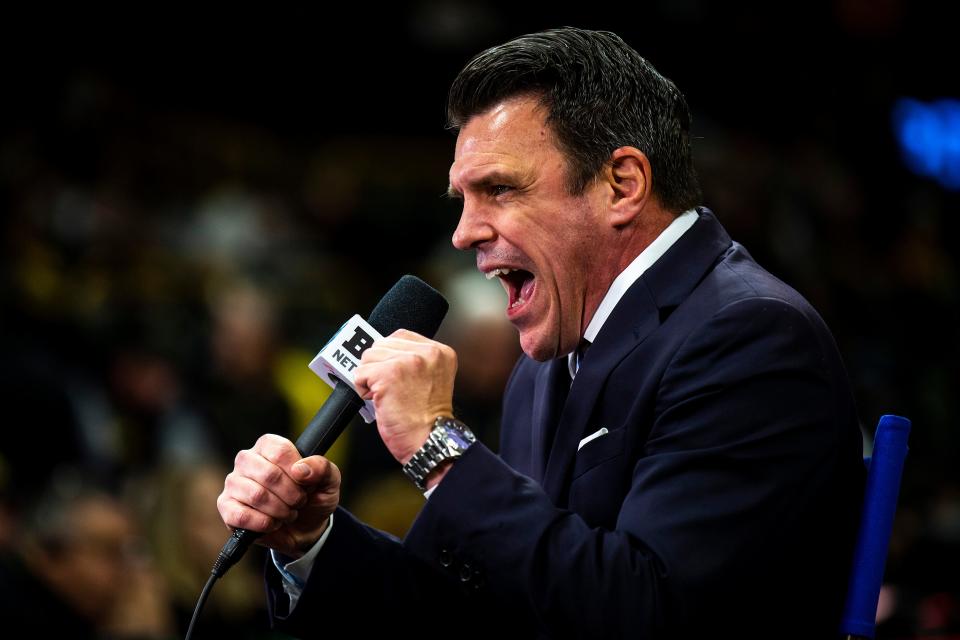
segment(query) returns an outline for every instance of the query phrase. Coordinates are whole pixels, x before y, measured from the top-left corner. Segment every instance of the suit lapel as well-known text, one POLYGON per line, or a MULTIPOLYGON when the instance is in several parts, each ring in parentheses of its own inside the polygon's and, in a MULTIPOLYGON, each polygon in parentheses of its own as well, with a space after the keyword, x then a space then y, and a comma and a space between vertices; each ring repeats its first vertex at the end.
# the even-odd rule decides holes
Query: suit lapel
POLYGON ((569 392, 570 380, 566 358, 557 358, 539 367, 534 389, 531 459, 531 476, 542 484, 551 435, 559 419, 561 410, 569 392))
MULTIPOLYGON (((634 283, 613 310, 584 358, 559 417, 559 425, 552 413, 555 403, 537 401, 534 419, 535 439, 534 458, 547 439, 545 435, 550 427, 556 423, 556 431, 543 473, 543 487, 555 504, 565 506, 566 484, 580 441, 586 434, 594 407, 611 373, 621 361, 659 326, 661 309, 680 305, 731 244, 730 238, 708 210, 700 209, 700 219, 643 276, 634 283)), ((566 358, 559 358, 542 368, 535 393, 540 394, 550 371, 556 373, 556 368, 566 369, 566 358)), ((542 467, 534 467, 539 475, 542 467)))
POLYGON ((545 470, 543 486, 555 504, 562 506, 566 478, 596 401, 610 373, 623 358, 658 326, 657 309, 644 284, 638 279, 614 310, 584 358, 571 387, 569 396, 561 414, 545 470))

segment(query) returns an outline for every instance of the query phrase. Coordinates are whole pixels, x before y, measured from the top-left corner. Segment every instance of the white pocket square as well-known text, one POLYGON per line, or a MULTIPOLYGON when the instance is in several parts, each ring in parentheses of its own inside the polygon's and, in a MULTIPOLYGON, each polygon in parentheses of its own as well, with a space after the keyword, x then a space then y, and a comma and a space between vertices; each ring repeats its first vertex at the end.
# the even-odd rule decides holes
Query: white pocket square
POLYGON ((593 440, 605 435, 609 432, 606 427, 602 427, 597 431, 589 435, 581 440, 578 445, 578 451, 585 445, 593 440))

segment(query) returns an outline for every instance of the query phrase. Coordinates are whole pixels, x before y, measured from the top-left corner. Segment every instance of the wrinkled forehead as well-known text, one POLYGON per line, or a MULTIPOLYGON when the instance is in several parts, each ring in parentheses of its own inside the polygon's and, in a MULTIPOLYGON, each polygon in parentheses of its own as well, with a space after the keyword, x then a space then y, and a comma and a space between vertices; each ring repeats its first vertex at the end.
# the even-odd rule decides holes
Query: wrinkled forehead
POLYGON ((546 154, 557 151, 553 135, 546 121, 546 110, 535 97, 523 96, 505 100, 468 120, 459 132, 450 177, 452 185, 482 167, 497 165, 520 165, 535 162, 546 154))
POLYGON ((547 110, 535 96, 522 95, 510 98, 497 103, 487 110, 472 117, 460 128, 457 140, 455 158, 465 153, 486 150, 493 146, 512 147, 535 146, 552 140, 551 132, 546 122, 547 110))

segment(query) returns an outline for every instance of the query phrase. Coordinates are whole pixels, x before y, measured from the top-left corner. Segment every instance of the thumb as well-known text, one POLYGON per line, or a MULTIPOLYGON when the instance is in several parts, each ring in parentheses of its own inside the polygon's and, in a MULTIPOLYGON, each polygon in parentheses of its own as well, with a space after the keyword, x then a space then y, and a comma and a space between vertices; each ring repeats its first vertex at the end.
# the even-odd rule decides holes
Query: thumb
POLYGON ((301 460, 292 465, 292 472, 293 478, 299 482, 309 481, 314 474, 313 470, 309 464, 302 460, 301 460))
POLYGON ((291 477, 301 485, 316 485, 322 488, 339 485, 339 472, 334 464, 319 454, 301 459, 292 465, 290 471, 291 477))

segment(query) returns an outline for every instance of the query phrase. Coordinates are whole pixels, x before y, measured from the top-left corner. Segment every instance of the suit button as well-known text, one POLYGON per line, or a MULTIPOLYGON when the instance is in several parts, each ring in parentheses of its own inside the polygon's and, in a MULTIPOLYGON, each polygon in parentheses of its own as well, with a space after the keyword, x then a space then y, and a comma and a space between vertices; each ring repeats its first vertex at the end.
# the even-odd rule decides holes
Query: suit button
POLYGON ((453 555, 449 549, 445 549, 440 552, 440 566, 448 570, 453 563, 453 555))
POLYGON ((470 564, 465 562, 460 569, 460 581, 466 583, 470 582, 473 577, 473 572, 472 568, 470 564))
POLYGON ((451 552, 447 549, 443 549, 440 553, 439 559, 441 566, 445 568, 449 568, 453 563, 453 556, 451 552))
POLYGON ((478 570, 475 570, 473 576, 473 586, 475 590, 478 590, 485 585, 485 578, 482 572, 478 570))

